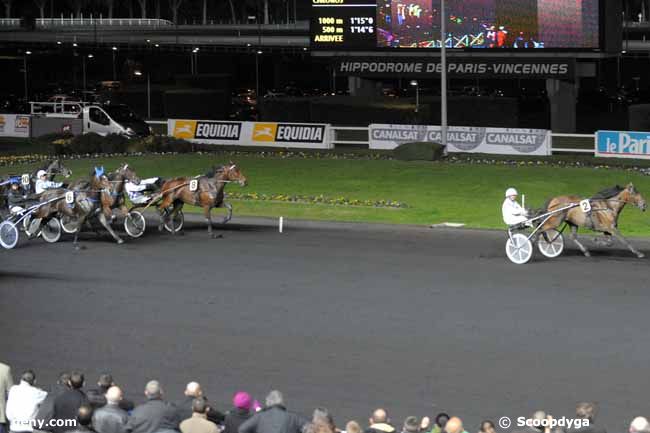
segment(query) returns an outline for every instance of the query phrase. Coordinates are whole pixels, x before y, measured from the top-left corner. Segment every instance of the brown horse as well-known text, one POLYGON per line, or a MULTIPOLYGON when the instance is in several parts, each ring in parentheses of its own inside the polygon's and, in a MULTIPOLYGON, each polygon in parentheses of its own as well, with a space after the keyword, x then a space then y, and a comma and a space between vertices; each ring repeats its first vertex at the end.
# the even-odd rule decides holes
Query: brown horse
MULTIPOLYGON (((83 223, 100 205, 100 197, 103 192, 110 190, 111 184, 107 176, 103 175, 99 176, 92 175, 89 179, 76 182, 73 188, 65 190, 61 188, 44 191, 39 197, 40 203, 45 203, 33 213, 32 218, 40 218, 39 227, 53 215, 57 214, 63 218, 68 218, 77 222, 77 229, 75 232, 74 245, 78 250, 78 235, 83 223), (69 191, 73 193, 73 199, 72 203, 68 203, 66 195, 69 191)), ((104 224, 111 234, 114 234, 108 225, 104 224)), ((38 232, 37 230, 29 230, 34 234, 38 232)))
MULTIPOLYGON (((176 178, 165 181, 161 188, 162 201, 157 205, 160 216, 159 230, 162 231, 165 224, 170 219, 173 227, 174 215, 181 210, 184 204, 199 206, 203 208, 208 230, 208 234, 212 236, 213 231, 211 213, 212 208, 224 207, 224 188, 227 183, 236 182, 245 187, 248 181, 236 164, 231 162, 226 166, 217 166, 205 175, 193 178, 187 177, 176 178), (196 189, 192 190, 193 185, 196 189)), ((172 227, 172 234, 176 232, 172 227)))
MULTIPOLYGON (((111 224, 113 217, 113 209, 119 209, 124 216, 128 213, 124 199, 124 184, 128 181, 138 184, 140 181, 135 171, 125 163, 113 172, 99 177, 95 176, 91 176, 90 181, 85 180, 81 180, 74 183, 71 188, 82 193, 86 191, 90 192, 85 196, 85 204, 93 203, 86 213, 76 218, 75 245, 77 244, 78 234, 83 227, 85 222, 90 222, 91 217, 96 217, 100 223, 109 233, 118 244, 122 244, 125 241, 112 229, 111 224), (99 179, 103 180, 102 187, 91 184, 99 179)), ((68 214, 63 217, 69 217, 68 214)))
MULTIPOLYGON (((612 244, 612 236, 620 241, 638 257, 643 258, 644 254, 639 251, 626 240, 618 229, 618 217, 627 204, 633 204, 644 212, 646 208, 646 202, 642 195, 638 192, 632 183, 624 187, 617 186, 599 192, 589 199, 592 211, 586 212, 579 206, 568 208, 553 215, 543 223, 540 232, 550 229, 556 229, 565 222, 571 227, 571 238, 581 250, 585 256, 590 257, 590 252, 577 240, 577 231, 579 227, 584 227, 594 231, 604 233, 607 244, 612 244)), ((539 213, 549 212, 582 202, 583 198, 575 195, 561 196, 551 199, 539 213)))

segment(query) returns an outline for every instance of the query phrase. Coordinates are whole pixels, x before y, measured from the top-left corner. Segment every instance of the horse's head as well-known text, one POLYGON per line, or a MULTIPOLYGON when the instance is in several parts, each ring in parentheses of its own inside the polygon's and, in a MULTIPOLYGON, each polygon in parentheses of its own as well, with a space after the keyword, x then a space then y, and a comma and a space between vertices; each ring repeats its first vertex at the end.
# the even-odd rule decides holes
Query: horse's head
POLYGON ((223 174, 226 180, 233 182, 238 182, 242 186, 247 186, 247 179, 236 164, 231 161, 229 164, 223 167, 223 174))
POLYGON ((72 170, 64 166, 60 159, 54 159, 46 166, 45 170, 48 174, 50 176, 50 180, 54 178, 55 175, 61 175, 67 178, 71 176, 72 170))
POLYGON ((115 174, 119 176, 120 178, 125 179, 132 183, 136 184, 136 185, 140 183, 140 180, 135 171, 126 163, 125 163, 117 169, 115 174))
POLYGON ((621 199, 629 203, 636 205, 640 210, 645 211, 647 207, 647 204, 645 199, 632 183, 629 183, 625 188, 622 193, 621 199))

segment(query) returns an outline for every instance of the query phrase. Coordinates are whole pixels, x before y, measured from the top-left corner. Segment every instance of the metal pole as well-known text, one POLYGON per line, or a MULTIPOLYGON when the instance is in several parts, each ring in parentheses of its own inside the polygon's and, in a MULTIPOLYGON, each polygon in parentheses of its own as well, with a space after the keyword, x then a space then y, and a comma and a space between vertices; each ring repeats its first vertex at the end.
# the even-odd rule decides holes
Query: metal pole
POLYGON ((418 113, 419 111, 419 81, 417 85, 416 83, 416 104, 415 113, 418 113))
POLYGON ((27 58, 25 55, 23 58, 24 81, 24 85, 25 103, 29 103, 28 92, 28 83, 27 62, 27 58))
POLYGON ((113 77, 113 81, 116 81, 116 64, 115 66, 116 57, 115 50, 112 50, 112 67, 113 77))
POLYGON ((151 120, 151 98, 150 79, 150 73, 147 73, 147 118, 151 120))
POLYGON ((447 153, 447 77, 446 41, 446 23, 445 0, 441 0, 441 80, 441 139, 445 154, 447 153))
POLYGON ((82 71, 83 91, 84 93, 82 97, 82 99, 83 101, 85 97, 86 87, 86 63, 85 56, 83 56, 82 59, 82 71))
POLYGON ((256 80, 256 98, 258 109, 261 104, 260 86, 259 67, 259 57, 258 50, 256 50, 255 54, 255 58, 256 80))

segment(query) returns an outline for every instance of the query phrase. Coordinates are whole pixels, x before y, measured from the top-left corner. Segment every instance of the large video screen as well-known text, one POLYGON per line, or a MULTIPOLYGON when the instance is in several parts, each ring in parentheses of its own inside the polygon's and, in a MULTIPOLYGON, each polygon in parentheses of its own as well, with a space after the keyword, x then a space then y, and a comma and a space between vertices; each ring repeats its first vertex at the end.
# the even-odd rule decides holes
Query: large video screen
MULTIPOLYGON (((447 26, 447 46, 455 48, 512 48, 516 49, 537 48, 585 49, 598 47, 598 0, 446 0, 447 26)), ((378 47, 390 47, 427 48, 440 46, 440 0, 385 0, 378 6, 377 29, 378 47)))
MULTIPOLYGON (((446 46, 450 48, 502 49, 599 49, 599 0, 446 0, 446 46)), ((440 10, 440 0, 312 0, 312 47, 328 49, 421 48, 437 48, 441 47, 440 10)))

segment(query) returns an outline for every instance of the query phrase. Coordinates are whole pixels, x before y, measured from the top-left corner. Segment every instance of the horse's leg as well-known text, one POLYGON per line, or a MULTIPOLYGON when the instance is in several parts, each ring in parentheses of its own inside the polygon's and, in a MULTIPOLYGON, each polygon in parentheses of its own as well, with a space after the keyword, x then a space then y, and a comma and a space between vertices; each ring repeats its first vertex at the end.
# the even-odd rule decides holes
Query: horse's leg
POLYGON ((578 227, 574 225, 571 225, 571 232, 570 236, 573 241, 579 248, 586 257, 590 257, 591 255, 587 248, 582 245, 577 238, 577 235, 578 227))
POLYGON ((222 222, 222 224, 225 224, 231 220, 232 216, 232 205, 229 203, 225 202, 221 205, 227 209, 227 214, 224 218, 222 222))
POLYGON ((158 205, 160 220, 159 224, 158 229, 161 233, 164 229, 164 226, 166 222, 169 215, 168 207, 173 204, 173 200, 170 194, 165 195, 163 199, 158 205))
POLYGON ((102 212, 98 213, 98 218, 103 227, 107 230, 118 244, 122 244, 124 241, 115 233, 107 219, 106 215, 102 212))
POLYGON ((75 250, 80 250, 80 247, 78 241, 78 237, 83 225, 84 225, 86 217, 85 215, 82 215, 78 216, 78 222, 74 237, 73 244, 75 250))
POLYGON ((645 254, 636 249, 630 242, 625 239, 618 229, 619 228, 613 228, 611 231, 612 235, 622 243, 639 258, 644 258, 645 254))
POLYGON ((213 235, 213 230, 211 218, 211 209, 210 205, 205 205, 203 206, 204 212, 204 217, 207 224, 208 233, 211 237, 215 237, 213 235))

